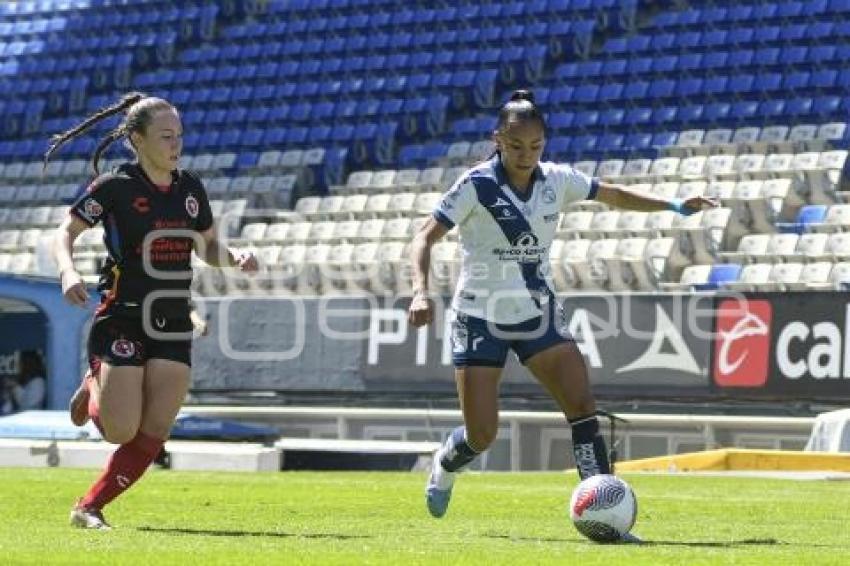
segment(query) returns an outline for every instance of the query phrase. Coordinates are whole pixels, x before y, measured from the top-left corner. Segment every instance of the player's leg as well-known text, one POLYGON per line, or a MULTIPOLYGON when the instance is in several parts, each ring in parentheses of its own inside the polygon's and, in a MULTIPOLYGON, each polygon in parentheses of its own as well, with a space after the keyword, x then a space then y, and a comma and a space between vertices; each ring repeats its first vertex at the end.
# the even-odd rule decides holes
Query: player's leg
POLYGON ((137 435, 141 419, 142 409, 142 386, 144 371, 142 367, 126 366, 115 367, 106 362, 102 362, 99 369, 97 384, 91 387, 91 403, 95 404, 99 413, 98 420, 105 440, 121 445, 111 456, 104 470, 85 495, 73 508, 70 517, 72 525, 84 528, 101 529, 109 528, 102 514, 102 508, 125 488, 128 471, 137 459, 132 439, 137 435))
POLYGON ((530 338, 526 340, 517 340, 512 345, 521 361, 550 394, 566 417, 571 427, 573 446, 578 472, 582 479, 601 473, 610 473, 610 465, 604 440, 600 435, 595 403, 584 358, 573 339, 564 328, 564 312, 554 300, 549 305, 545 315, 526 324, 530 338))
POLYGON ((454 429, 434 457, 431 473, 426 491, 426 500, 429 511, 434 517, 442 517, 447 510, 456 476, 473 462, 478 455, 488 448, 495 438, 498 430, 498 389, 502 367, 477 367, 470 366, 456 369, 455 376, 465 425, 454 429))
POLYGON ((69 402, 69 413, 72 423, 76 426, 82 426, 86 424, 90 418, 89 409, 90 395, 89 384, 93 376, 91 367, 84 374, 78 387, 72 396, 69 402))
POLYGON ((429 511, 435 517, 442 517, 447 510, 456 474, 468 466, 482 451, 486 450, 495 438, 498 427, 498 395, 499 381, 507 353, 507 343, 490 334, 486 321, 461 315, 452 324, 452 342, 456 384, 465 425, 454 429, 435 455, 426 490, 426 500, 429 511))
POLYGON ((551 395, 567 418, 572 430, 573 447, 579 476, 583 479, 590 476, 602 473, 610 473, 610 465, 604 440, 599 432, 595 401, 591 390, 584 358, 574 342, 561 342, 553 345, 529 357, 523 362, 551 395))

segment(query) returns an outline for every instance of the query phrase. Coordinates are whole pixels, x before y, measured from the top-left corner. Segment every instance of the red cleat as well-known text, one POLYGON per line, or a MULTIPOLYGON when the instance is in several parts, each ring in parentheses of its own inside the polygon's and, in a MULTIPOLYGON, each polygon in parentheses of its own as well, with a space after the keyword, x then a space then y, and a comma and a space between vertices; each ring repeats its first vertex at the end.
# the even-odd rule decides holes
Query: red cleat
POLYGON ((89 406, 90 393, 88 385, 88 381, 93 378, 90 369, 83 378, 78 388, 74 393, 69 404, 70 419, 75 426, 84 426, 89 420, 89 406))

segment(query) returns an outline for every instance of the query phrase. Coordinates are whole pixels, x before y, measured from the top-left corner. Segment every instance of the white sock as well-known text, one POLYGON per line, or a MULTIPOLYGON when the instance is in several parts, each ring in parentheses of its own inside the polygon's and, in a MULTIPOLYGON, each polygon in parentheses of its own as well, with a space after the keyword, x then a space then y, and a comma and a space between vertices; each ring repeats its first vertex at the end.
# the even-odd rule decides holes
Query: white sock
POLYGON ((435 459, 433 464, 432 471, 437 488, 441 490, 446 490, 452 487, 458 472, 451 472, 444 469, 441 463, 442 455, 442 450, 438 450, 434 457, 435 459))

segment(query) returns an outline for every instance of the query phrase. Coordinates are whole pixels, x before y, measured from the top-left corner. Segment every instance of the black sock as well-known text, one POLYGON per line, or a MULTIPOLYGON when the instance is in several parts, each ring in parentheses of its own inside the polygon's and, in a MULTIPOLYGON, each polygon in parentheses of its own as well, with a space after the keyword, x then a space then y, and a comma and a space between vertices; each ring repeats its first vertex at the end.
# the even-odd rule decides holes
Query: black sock
POLYGON ((605 443, 599 432, 599 425, 596 415, 589 415, 568 420, 572 429, 572 438, 577 470, 580 477, 583 480, 594 475, 611 473, 607 450, 605 443))
POLYGON ((465 427, 457 427, 451 434, 445 443, 441 458, 441 464, 444 469, 450 472, 455 472, 472 462, 478 454, 469 444, 466 438, 465 427))

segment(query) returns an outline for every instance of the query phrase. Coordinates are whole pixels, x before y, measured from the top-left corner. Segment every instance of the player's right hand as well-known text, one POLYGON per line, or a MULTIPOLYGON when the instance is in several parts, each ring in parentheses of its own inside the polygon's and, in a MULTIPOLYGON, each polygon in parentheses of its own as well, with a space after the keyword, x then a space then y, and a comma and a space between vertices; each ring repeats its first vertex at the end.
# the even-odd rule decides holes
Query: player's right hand
POLYGON ((78 272, 70 269, 61 272, 61 282, 62 292, 65 300, 74 305, 82 307, 86 305, 88 298, 88 293, 84 282, 78 272))
POLYGON ((433 302, 429 297, 427 291, 418 291, 414 293, 408 312, 408 320, 411 325, 415 327, 419 327, 431 323, 433 319, 434 311, 434 306, 433 302))

